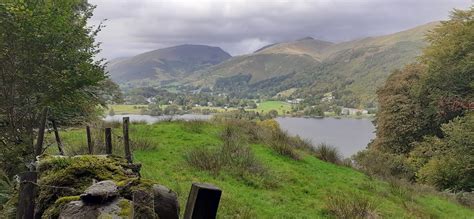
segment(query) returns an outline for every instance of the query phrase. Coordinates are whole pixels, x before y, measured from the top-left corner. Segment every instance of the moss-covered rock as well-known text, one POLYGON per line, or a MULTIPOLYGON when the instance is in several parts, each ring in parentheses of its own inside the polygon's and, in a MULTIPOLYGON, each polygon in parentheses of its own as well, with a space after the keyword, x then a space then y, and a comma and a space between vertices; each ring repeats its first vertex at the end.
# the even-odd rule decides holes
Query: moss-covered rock
MULTIPOLYGON (((156 183, 152 181, 141 179, 139 174, 140 164, 130 164, 124 159, 116 156, 94 155, 84 155, 71 157, 42 155, 36 165, 38 173, 38 194, 36 202, 36 212, 43 218, 57 218, 61 216, 67 217, 72 215, 76 218, 130 218, 133 213, 133 193, 136 191, 143 191, 151 196, 152 200, 157 198, 153 189, 156 183), (110 192, 104 191, 109 197, 100 202, 94 203, 89 203, 80 196, 87 197, 86 190, 90 192, 92 188, 101 189, 97 186, 106 182, 114 185, 114 194, 110 196, 110 192)), ((11 214, 5 215, 1 218, 15 218, 17 199, 12 199, 9 206, 11 214)), ((171 200, 172 205, 177 204, 177 200, 171 200)), ((102 191, 95 191, 95 194, 101 194, 102 191)), ((19 196, 14 193, 14 197, 19 196)), ((179 209, 179 205, 174 207, 179 209)))
MULTIPOLYGON (((41 157, 37 165, 37 169, 39 173, 38 185, 40 185, 40 189, 38 193, 37 210, 40 214, 51 207, 58 208, 58 206, 54 206, 55 201, 62 197, 75 196, 79 195, 95 181, 111 180, 115 182, 123 181, 132 178, 138 178, 139 174, 133 170, 131 166, 125 159, 113 156, 95 155, 84 155, 71 157, 57 156, 46 156, 41 157)), ((48 215, 53 217, 56 215, 48 215)))

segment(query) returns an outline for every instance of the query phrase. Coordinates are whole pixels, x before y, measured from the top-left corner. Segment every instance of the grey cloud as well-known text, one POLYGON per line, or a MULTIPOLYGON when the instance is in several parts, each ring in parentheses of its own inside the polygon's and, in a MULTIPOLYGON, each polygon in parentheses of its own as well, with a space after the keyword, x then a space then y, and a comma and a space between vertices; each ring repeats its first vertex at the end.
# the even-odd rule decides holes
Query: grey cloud
POLYGON ((109 58, 124 57, 159 48, 181 44, 203 44, 219 46, 233 55, 249 53, 267 44, 296 39, 308 36, 335 42, 344 41, 369 36, 386 34, 399 31, 429 22, 448 18, 450 10, 454 8, 466 8, 473 3, 468 0, 334 0, 304 0, 282 1, 258 0, 177 0, 160 1, 154 0, 136 1, 132 0, 90 0, 91 4, 98 5, 91 23, 96 25, 106 18, 105 27, 99 35, 98 40, 102 42, 102 56, 109 58))

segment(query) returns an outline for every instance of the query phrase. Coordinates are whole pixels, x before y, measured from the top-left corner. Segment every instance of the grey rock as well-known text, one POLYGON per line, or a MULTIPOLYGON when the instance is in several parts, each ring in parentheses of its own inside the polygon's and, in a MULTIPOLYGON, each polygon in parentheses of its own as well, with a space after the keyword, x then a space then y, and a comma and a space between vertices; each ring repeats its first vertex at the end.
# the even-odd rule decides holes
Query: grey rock
POLYGON ((119 219, 123 218, 127 218, 131 217, 131 213, 130 206, 132 205, 130 200, 119 198, 107 204, 94 204, 96 205, 87 204, 82 201, 73 201, 65 205, 61 210, 59 215, 59 219, 81 219, 104 218, 119 219))
POLYGON ((177 194, 173 191, 164 186, 160 185, 153 185, 154 205, 154 209, 156 214, 158 214, 159 218, 175 219, 179 219, 179 214, 180 208, 177 196, 177 194))
POLYGON ((105 180, 107 181, 103 181, 96 183, 95 183, 85 190, 83 194, 80 195, 81 200, 85 202, 86 203, 90 203, 94 204, 103 203, 114 200, 118 195, 118 190, 117 186, 114 182, 110 180, 105 180))

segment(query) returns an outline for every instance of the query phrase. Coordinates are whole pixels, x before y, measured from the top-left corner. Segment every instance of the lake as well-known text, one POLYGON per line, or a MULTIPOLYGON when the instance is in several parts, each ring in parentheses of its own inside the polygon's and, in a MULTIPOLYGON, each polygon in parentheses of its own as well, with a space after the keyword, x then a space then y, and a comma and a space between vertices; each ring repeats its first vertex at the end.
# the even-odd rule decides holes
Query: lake
MULTIPOLYGON (((375 129, 370 119, 356 119, 344 118, 338 119, 329 117, 327 118, 306 118, 284 117, 280 117, 275 119, 280 125, 281 128, 292 135, 297 135, 302 138, 310 140, 313 144, 326 143, 335 147, 339 150, 344 157, 349 157, 359 151, 364 149, 370 141, 375 137, 374 133, 375 129)), ((122 117, 130 117, 130 121, 145 121, 149 123, 172 119, 175 120, 208 120, 213 116, 211 115, 183 114, 185 115, 165 116, 133 115, 120 115, 108 116, 103 120, 108 121, 122 121, 122 117)))
POLYGON ((326 143, 335 147, 339 150, 344 157, 349 157, 361 150, 365 149, 371 139, 375 138, 375 128, 370 119, 357 119, 343 118, 339 119, 333 118, 305 118, 281 117, 276 119, 280 125, 281 128, 292 135, 298 135, 302 138, 311 140, 313 144, 326 143))

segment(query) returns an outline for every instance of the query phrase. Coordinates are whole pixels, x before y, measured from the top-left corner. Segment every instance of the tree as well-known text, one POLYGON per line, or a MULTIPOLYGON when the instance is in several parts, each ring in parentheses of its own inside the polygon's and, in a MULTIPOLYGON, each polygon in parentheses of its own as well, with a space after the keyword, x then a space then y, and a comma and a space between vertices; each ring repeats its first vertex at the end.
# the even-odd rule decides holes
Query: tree
POLYGON ((376 137, 369 147, 368 151, 360 154, 365 155, 376 154, 381 152, 389 157, 400 158, 395 164, 410 172, 416 173, 416 180, 430 184, 440 189, 460 190, 471 191, 473 186, 473 139, 473 126, 472 104, 474 100, 474 43, 474 6, 467 10, 454 10, 449 21, 442 22, 426 36, 429 43, 420 58, 420 63, 408 65, 404 68, 391 74, 382 88, 377 91, 379 107, 376 117, 376 137))
POLYGON ((423 124, 424 124, 421 107, 415 94, 414 88, 416 87, 420 80, 421 75, 425 72, 425 66, 418 64, 411 64, 400 70, 393 72, 388 78, 384 86, 377 91, 379 106, 379 110, 376 116, 376 138, 371 146, 392 153, 408 153, 411 149, 410 143, 420 139, 423 134, 423 124))
POLYGON ((459 117, 446 124, 442 125, 443 138, 432 136, 426 138, 421 142, 417 143, 414 151, 410 154, 412 162, 419 170, 417 175, 419 181, 433 185, 439 189, 451 189, 457 191, 461 190, 470 192, 474 187, 474 114, 472 112, 463 117, 459 117))
POLYGON ((340 116, 342 113, 342 108, 341 107, 337 107, 337 105, 334 109, 335 114, 338 116, 340 116))
POLYGON ((99 114, 97 105, 105 103, 102 97, 103 92, 101 85, 107 79, 101 59, 97 61, 93 59, 98 52, 98 45, 94 40, 101 27, 100 25, 95 29, 87 26, 87 20, 92 16, 93 6, 82 0, 60 1, 47 0, 39 1, 34 0, 14 1, 6 1, 0 2, 0 69, 0 118, 2 126, 0 128, 0 163, 10 175, 24 168, 24 164, 32 161, 34 137, 34 131, 37 127, 41 110, 46 107, 50 107, 50 111, 57 121, 68 123, 82 122, 94 118, 99 114))
POLYGON ((467 10, 454 10, 449 20, 442 23, 427 35, 427 39, 430 44, 423 52, 421 59, 424 64, 428 67, 427 72, 422 79, 420 93, 419 95, 425 97, 420 101, 425 109, 426 116, 431 119, 431 130, 441 136, 441 124, 446 123, 455 118, 464 114, 469 106, 468 105, 474 101, 474 58, 473 54, 474 50, 474 14, 474 6, 467 10))

